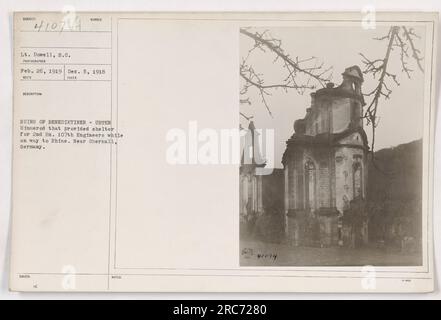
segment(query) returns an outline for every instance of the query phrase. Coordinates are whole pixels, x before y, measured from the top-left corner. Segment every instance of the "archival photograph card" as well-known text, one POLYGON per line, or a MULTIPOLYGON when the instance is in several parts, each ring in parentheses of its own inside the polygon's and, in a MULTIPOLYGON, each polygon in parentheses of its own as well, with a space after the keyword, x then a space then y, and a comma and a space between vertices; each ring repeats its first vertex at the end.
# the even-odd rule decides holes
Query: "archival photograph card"
POLYGON ((431 292, 434 288, 432 220, 432 182, 436 93, 437 13, 129 13, 73 12, 14 12, 14 83, 12 227, 10 290, 19 291, 200 292, 431 292))

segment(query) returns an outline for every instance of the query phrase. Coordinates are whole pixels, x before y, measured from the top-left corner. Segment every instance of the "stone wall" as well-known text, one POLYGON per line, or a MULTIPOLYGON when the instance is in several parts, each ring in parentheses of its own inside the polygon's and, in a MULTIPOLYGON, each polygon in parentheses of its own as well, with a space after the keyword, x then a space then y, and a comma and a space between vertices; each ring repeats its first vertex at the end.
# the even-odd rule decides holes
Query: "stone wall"
POLYGON ((335 205, 341 214, 349 206, 349 202, 354 198, 353 173, 354 156, 358 156, 362 157, 362 164, 363 179, 362 183, 363 187, 362 189, 363 197, 365 197, 366 189, 366 177, 367 173, 366 162, 366 158, 363 151, 364 150, 346 147, 338 147, 335 152, 335 181, 336 179, 335 187, 335 205))

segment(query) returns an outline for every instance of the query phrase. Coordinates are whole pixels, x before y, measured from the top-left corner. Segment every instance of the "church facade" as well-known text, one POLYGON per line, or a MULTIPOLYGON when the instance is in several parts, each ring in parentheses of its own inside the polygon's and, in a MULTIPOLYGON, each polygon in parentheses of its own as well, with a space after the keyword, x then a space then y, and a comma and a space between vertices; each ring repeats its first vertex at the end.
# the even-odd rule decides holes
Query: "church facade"
POLYGON ((249 124, 242 154, 240 170, 240 215, 242 223, 252 225, 260 217, 267 215, 271 212, 280 212, 279 216, 283 222, 284 240, 294 246, 345 246, 354 247, 368 243, 368 223, 365 207, 368 174, 367 158, 369 149, 367 137, 363 127, 363 108, 365 104, 361 89, 363 78, 362 72, 357 65, 344 70, 342 83, 336 87, 331 83, 311 94, 311 106, 307 108, 305 118, 294 121, 294 134, 288 139, 282 159, 283 168, 266 177, 264 171, 265 164, 258 146, 259 136, 252 121, 249 124), (280 197, 275 197, 276 191, 280 197))
POLYGON ((288 242, 294 245, 332 246, 337 245, 355 246, 367 243, 368 227, 364 206, 366 196, 368 143, 362 120, 364 101, 361 89, 363 75, 358 66, 345 69, 341 85, 336 87, 332 84, 311 94, 311 105, 306 111, 305 117, 294 122, 294 133, 287 142, 282 162, 284 169, 284 187, 285 229, 288 242))

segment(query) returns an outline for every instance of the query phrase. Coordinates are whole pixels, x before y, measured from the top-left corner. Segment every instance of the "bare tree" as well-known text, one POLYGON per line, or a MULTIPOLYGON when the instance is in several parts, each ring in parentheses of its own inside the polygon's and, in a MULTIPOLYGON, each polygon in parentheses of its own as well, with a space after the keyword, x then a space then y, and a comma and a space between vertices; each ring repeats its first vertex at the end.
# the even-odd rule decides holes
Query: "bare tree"
MULTIPOLYGON (((252 105, 249 95, 250 90, 256 90, 270 116, 272 116, 271 108, 267 100, 274 90, 280 89, 286 92, 290 90, 295 90, 301 95, 307 90, 313 90, 319 86, 325 87, 332 77, 332 67, 327 67, 315 57, 303 58, 293 57, 282 48, 282 41, 272 36, 269 30, 260 31, 252 31, 247 27, 240 30, 241 35, 251 39, 255 42, 242 59, 240 66, 240 77, 244 80, 240 92, 240 104, 252 105), (273 64, 280 63, 282 73, 279 82, 267 84, 264 74, 260 73, 248 62, 250 57, 256 50, 273 56, 273 64)), ((377 114, 378 108, 381 98, 389 99, 392 92, 392 85, 400 85, 397 74, 392 73, 389 69, 393 51, 397 49, 397 58, 400 62, 402 72, 409 78, 414 70, 409 66, 412 60, 421 72, 423 72, 421 51, 416 47, 415 42, 419 37, 412 28, 408 28, 404 26, 392 26, 389 30, 387 35, 373 39, 387 42, 385 56, 377 59, 369 59, 364 54, 360 53, 364 67, 363 73, 371 76, 377 80, 373 90, 365 94, 369 102, 362 116, 372 128, 372 137, 370 151, 373 156, 375 149, 375 130, 380 122, 377 114)), ((240 115, 249 121, 254 117, 241 112, 240 115)))
POLYGON ((371 75, 374 79, 378 79, 375 88, 364 95, 371 99, 364 112, 363 117, 372 128, 371 146, 370 151, 372 155, 372 159, 374 159, 373 155, 375 150, 375 130, 379 123, 379 119, 377 115, 378 108, 381 98, 389 99, 392 92, 392 85, 400 85, 397 74, 391 73, 389 69, 393 51, 397 48, 402 73, 406 74, 408 78, 411 78, 411 74, 414 70, 410 68, 410 60, 414 61, 421 72, 424 72, 422 65, 423 58, 420 50, 415 47, 415 39, 420 38, 412 28, 407 28, 403 26, 392 26, 387 35, 374 39, 380 41, 387 41, 385 56, 381 58, 373 59, 367 58, 364 54, 360 53, 364 67, 363 73, 371 75))
MULTIPOLYGON (((271 117, 272 115, 271 108, 266 98, 275 90, 281 89, 286 92, 289 90, 296 90, 299 94, 303 94, 308 89, 312 90, 318 86, 325 87, 326 83, 330 81, 332 76, 332 67, 327 67, 315 57, 311 57, 303 59, 297 57, 293 57, 282 49, 282 40, 273 37, 268 30, 262 32, 252 31, 248 28, 244 28, 240 30, 242 36, 248 37, 254 41, 254 45, 250 48, 245 57, 243 57, 240 66, 240 77, 244 80, 240 93, 240 103, 251 105, 251 101, 249 95, 250 90, 257 90, 263 104, 271 117), (255 70, 253 66, 248 63, 250 56, 257 50, 263 52, 267 52, 274 57, 272 63, 281 63, 281 73, 279 81, 268 84, 265 80, 264 75, 255 70)), ((248 121, 253 117, 240 113, 248 121)))

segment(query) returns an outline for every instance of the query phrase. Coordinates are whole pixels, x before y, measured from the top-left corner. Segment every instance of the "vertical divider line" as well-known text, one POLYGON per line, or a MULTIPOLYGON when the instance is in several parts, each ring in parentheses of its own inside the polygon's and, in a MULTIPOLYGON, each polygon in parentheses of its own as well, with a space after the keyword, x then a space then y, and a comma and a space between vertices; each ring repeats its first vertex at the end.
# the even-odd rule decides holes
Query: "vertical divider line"
MULTIPOLYGON (((115 211, 114 218, 114 263, 113 268, 117 270, 116 262, 117 256, 117 228, 118 206, 118 142, 115 148, 115 208, 114 213, 115 211)), ((116 106, 116 133, 119 137, 119 123, 118 119, 119 115, 118 106, 119 94, 118 89, 119 91, 119 24, 120 18, 117 18, 116 25, 116 106)))
MULTIPOLYGON (((113 140, 110 146, 110 163, 109 194, 109 211, 108 234, 108 259, 107 286, 107 290, 110 290, 110 267, 111 245, 111 234, 112 212, 112 170, 113 170, 112 166, 113 164, 112 160, 113 152, 112 154, 113 144, 113 140)), ((111 29, 110 36, 111 46, 110 53, 111 65, 110 98, 110 124, 113 128, 113 21, 111 16, 110 18, 110 31, 111 29)))

